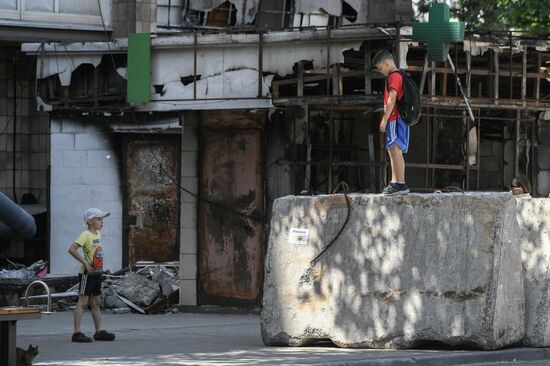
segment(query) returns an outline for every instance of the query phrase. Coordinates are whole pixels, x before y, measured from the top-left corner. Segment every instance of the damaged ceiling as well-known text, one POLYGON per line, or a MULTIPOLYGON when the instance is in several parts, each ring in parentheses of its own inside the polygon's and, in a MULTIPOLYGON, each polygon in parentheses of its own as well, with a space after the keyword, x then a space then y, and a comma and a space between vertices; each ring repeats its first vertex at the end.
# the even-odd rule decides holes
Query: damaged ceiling
POLYGON ((204 11, 209 12, 215 9, 220 7, 226 3, 232 4, 235 8, 237 12, 237 24, 244 25, 248 25, 254 23, 258 9, 259 0, 233 0, 229 2, 225 0, 189 0, 189 8, 193 10, 200 11, 204 11))

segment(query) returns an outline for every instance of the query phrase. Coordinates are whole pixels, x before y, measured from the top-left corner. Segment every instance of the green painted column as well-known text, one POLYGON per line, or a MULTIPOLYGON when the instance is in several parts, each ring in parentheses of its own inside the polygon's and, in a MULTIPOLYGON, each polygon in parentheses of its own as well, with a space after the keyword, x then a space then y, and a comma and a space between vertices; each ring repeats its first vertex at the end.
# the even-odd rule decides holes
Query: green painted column
POLYGON ((135 104, 150 102, 151 90, 151 42, 149 33, 133 33, 128 35, 127 74, 127 102, 135 104))

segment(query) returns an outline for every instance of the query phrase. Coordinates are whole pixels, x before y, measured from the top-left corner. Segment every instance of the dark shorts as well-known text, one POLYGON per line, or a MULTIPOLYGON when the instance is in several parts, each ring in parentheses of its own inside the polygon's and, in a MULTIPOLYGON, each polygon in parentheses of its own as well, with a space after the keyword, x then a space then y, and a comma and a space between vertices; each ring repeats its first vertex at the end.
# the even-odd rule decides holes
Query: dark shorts
POLYGON ((90 296, 96 296, 101 295, 101 290, 102 278, 101 274, 79 274, 79 295, 90 296))

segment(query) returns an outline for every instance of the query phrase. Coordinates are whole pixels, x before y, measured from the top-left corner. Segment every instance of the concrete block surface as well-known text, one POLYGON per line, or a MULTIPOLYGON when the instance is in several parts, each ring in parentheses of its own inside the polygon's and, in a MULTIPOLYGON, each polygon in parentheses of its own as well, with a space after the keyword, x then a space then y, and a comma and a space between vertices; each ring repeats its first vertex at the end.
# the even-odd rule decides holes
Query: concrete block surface
POLYGON ((348 210, 344 195, 304 197, 289 196, 275 200, 265 270, 263 308, 261 316, 262 335, 265 344, 298 346, 310 344, 314 340, 329 339, 341 347, 390 348, 409 348, 426 341, 437 341, 452 345, 471 345, 484 349, 495 349, 516 343, 522 339, 525 331, 524 300, 519 239, 515 200, 509 193, 456 193, 386 197, 379 195, 349 195, 351 209, 348 223, 338 238, 313 267, 310 262, 337 234, 346 218, 348 210))
POLYGON ((521 245, 524 275, 524 285, 526 308, 526 333, 523 344, 527 346, 540 347, 550 347, 550 324, 549 320, 550 308, 550 199, 544 198, 519 198, 517 205, 517 218, 521 234, 521 245))

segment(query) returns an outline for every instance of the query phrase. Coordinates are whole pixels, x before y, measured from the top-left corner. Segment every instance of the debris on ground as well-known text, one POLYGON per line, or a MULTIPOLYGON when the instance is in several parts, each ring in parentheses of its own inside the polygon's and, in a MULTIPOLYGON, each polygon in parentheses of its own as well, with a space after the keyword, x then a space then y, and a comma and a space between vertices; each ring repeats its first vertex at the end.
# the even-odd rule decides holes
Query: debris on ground
MULTIPOLYGON (((102 287, 102 308, 117 314, 123 314, 132 311, 147 314, 177 312, 177 306, 179 293, 178 278, 179 261, 156 263, 148 261, 140 261, 135 264, 113 273, 104 273, 102 287)), ((76 304, 77 296, 69 296, 57 301, 57 305, 60 310, 73 310, 76 304)), ((66 291, 66 294, 77 294, 78 288, 78 283, 66 291)))
POLYGON ((0 269, 0 278, 6 279, 10 278, 11 279, 15 278, 18 279, 25 279, 40 278, 44 277, 47 272, 47 261, 40 260, 28 266, 13 262, 8 259, 5 260, 8 264, 6 268, 0 269))

